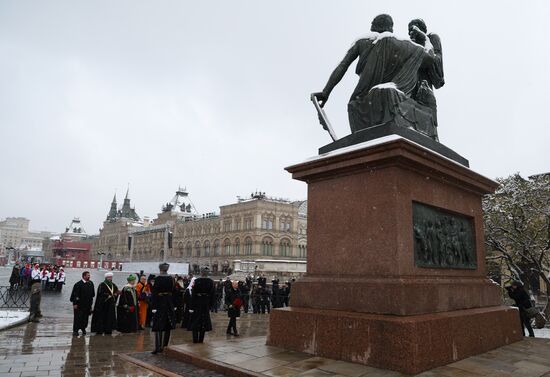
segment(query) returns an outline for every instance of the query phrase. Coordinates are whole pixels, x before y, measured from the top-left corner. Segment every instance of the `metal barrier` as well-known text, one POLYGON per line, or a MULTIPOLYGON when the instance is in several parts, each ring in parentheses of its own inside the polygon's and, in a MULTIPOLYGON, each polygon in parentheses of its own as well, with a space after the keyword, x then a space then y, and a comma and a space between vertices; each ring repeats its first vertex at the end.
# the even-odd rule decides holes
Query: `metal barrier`
POLYGON ((26 289, 20 288, 12 288, 9 286, 0 286, 0 309, 30 309, 30 291, 26 289))

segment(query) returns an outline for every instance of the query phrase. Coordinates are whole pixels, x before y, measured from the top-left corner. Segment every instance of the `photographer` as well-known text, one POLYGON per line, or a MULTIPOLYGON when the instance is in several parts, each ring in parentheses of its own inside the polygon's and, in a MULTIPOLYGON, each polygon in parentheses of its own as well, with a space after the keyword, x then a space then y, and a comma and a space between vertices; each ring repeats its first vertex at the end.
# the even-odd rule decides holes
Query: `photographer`
POLYGON ((526 310, 532 307, 532 302, 531 304, 530 298, 524 287, 522 283, 518 281, 514 281, 511 285, 505 288, 507 291, 510 298, 514 300, 515 306, 519 309, 520 319, 522 326, 523 334, 525 337, 525 328, 527 328, 530 337, 534 337, 534 333, 530 323, 531 321, 527 314, 526 310))

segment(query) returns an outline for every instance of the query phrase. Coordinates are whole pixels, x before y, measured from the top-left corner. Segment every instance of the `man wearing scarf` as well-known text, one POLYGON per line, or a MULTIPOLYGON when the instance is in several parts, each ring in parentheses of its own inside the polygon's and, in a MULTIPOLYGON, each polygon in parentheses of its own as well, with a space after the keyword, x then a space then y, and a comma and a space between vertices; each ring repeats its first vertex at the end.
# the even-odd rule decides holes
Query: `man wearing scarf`
POLYGON ((103 334, 110 335, 115 327, 116 323, 116 301, 118 294, 118 287, 112 282, 113 276, 113 272, 107 272, 105 275, 105 280, 99 284, 91 323, 91 331, 99 335, 103 334))
POLYGON ((136 281, 137 279, 135 275, 130 275, 127 279, 127 283, 123 288, 119 300, 117 310, 117 330, 124 333, 137 332, 138 326, 138 320, 137 316, 138 312, 138 305, 137 294, 135 288, 136 281))

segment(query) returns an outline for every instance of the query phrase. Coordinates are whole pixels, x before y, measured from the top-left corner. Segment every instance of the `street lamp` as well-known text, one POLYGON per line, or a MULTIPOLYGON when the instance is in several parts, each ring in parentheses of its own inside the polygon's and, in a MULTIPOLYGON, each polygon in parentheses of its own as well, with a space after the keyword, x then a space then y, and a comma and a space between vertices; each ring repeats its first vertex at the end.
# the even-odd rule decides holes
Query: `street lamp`
POLYGON ((103 263, 103 255, 107 254, 104 252, 98 251, 98 255, 100 256, 100 260, 97 268, 99 271, 102 267, 103 263))

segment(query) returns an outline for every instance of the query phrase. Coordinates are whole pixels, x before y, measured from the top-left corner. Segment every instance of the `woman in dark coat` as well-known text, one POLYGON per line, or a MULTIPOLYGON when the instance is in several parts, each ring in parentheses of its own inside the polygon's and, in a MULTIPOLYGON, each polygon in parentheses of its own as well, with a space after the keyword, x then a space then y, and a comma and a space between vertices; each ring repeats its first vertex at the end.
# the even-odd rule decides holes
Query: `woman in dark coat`
POLYGON ((162 352, 164 347, 168 346, 171 332, 175 327, 175 320, 174 301, 173 296, 175 292, 175 282, 173 277, 167 274, 169 266, 166 262, 159 265, 160 274, 155 277, 155 281, 152 290, 151 304, 153 316, 152 321, 152 330, 155 334, 155 349, 152 354, 162 352))
POLYGON ((18 288, 20 280, 20 273, 21 267, 18 262, 13 267, 9 281, 11 289, 18 288))
POLYGON ((531 325, 531 319, 527 316, 526 309, 532 308, 532 304, 529 295, 526 291, 522 283, 518 281, 514 281, 509 287, 506 287, 509 297, 515 301, 515 305, 519 310, 520 320, 522 324, 523 335, 525 336, 525 328, 527 328, 530 337, 534 337, 534 332, 531 325))
POLYGON ((188 330, 193 331, 193 343, 203 343, 204 339, 205 333, 212 330, 212 324, 210 316, 210 310, 213 305, 215 305, 215 289, 213 280, 207 277, 209 269, 205 268, 201 272, 201 277, 194 280, 191 290, 191 316, 188 330))
POLYGON ((120 294, 117 310, 117 330, 124 333, 137 332, 138 326, 138 305, 137 294, 135 288, 136 281, 137 279, 135 275, 131 275, 127 278, 128 284, 124 286, 120 294))
POLYGON ((93 313, 91 325, 91 331, 99 335, 104 333, 108 335, 112 334, 112 330, 116 327, 116 301, 118 294, 118 287, 112 282, 113 274, 109 272, 105 274, 105 280, 98 285, 97 293, 93 313))
POLYGON ((230 335, 239 336, 236 325, 236 320, 240 315, 240 309, 243 303, 242 298, 238 289, 238 283, 234 280, 231 287, 226 291, 225 302, 225 306, 227 307, 227 311, 229 319, 229 321, 227 329, 226 334, 230 335))

